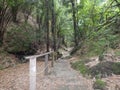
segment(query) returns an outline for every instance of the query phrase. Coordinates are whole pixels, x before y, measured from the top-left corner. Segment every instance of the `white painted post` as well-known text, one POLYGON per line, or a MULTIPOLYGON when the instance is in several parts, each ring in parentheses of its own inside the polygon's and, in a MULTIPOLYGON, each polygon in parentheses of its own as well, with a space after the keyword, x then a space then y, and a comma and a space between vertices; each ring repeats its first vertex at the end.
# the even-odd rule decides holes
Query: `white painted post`
POLYGON ((48 75, 48 54, 46 54, 45 57, 45 75, 48 75))
POLYGON ((32 57, 31 59, 30 57, 30 62, 29 66, 30 72, 29 71, 30 75, 30 83, 29 90, 36 90, 36 57, 32 57))

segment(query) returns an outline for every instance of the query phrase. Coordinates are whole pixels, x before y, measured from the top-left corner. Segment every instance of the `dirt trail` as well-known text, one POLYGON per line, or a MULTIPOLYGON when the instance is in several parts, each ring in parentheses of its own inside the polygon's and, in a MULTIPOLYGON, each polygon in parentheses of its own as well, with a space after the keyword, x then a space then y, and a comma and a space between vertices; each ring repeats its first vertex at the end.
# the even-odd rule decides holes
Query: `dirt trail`
POLYGON ((51 87, 51 89, 49 90, 93 90, 92 87, 91 83, 92 84, 89 80, 88 80, 84 78, 81 76, 80 75, 78 72, 73 70, 70 66, 70 62, 68 60, 60 59, 58 60, 57 60, 53 69, 52 73, 49 78, 50 78, 51 82, 52 85, 56 85, 55 87, 51 87))
MULTIPOLYGON (((44 76, 44 73, 40 73, 44 67, 44 62, 37 61, 37 90, 93 90, 92 87, 91 82, 83 77, 76 71, 71 68, 69 59, 60 59, 55 62, 54 68, 50 69, 50 74, 46 76, 44 76)), ((16 67, 3 70, 0 71, 0 90, 29 90, 29 63, 26 63, 18 65, 16 67)), ((64 55, 66 55, 65 53, 64 55)), ((49 63, 51 63, 50 61, 49 63)))

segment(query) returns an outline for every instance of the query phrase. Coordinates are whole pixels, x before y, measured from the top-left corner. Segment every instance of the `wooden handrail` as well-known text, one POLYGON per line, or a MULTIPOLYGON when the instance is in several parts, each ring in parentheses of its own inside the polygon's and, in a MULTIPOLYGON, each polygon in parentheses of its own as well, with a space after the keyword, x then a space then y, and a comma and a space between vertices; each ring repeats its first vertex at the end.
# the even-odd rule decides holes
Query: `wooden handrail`
POLYGON ((48 59, 49 54, 53 53, 53 57, 51 65, 52 65, 53 68, 54 64, 53 66, 54 62, 54 51, 52 51, 42 54, 38 55, 26 56, 25 59, 29 59, 30 63, 29 66, 30 72, 29 70, 30 76, 30 85, 29 90, 36 90, 36 61, 37 59, 36 58, 43 56, 45 56, 45 75, 48 75, 48 61, 49 57, 48 59))
POLYGON ((26 56, 25 59, 36 58, 47 55, 53 53, 55 51, 51 51, 43 54, 37 55, 26 56))

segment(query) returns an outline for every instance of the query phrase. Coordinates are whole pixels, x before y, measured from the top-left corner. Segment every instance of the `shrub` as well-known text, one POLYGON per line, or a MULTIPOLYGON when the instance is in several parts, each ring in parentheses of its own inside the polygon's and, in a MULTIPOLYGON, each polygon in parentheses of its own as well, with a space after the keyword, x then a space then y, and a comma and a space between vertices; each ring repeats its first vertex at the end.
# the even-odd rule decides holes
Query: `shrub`
POLYGON ((35 33, 34 29, 29 25, 27 24, 23 24, 21 25, 14 26, 9 30, 8 31, 6 35, 5 46, 5 47, 8 52, 15 53, 19 53, 19 54, 24 52, 25 53, 33 53, 34 52, 34 48, 32 46, 35 40, 36 40, 35 33))
POLYGON ((120 62, 117 62, 112 65, 113 73, 119 75, 120 75, 120 62))
POLYGON ((4 69, 3 68, 3 67, 0 63, 0 70, 4 69))
POLYGON ((94 77, 98 78, 99 77, 100 78, 108 76, 111 76, 113 72, 111 67, 113 63, 111 62, 102 62, 90 68, 89 69, 91 76, 94 77))
POLYGON ((84 61, 76 61, 78 62, 72 63, 72 68, 76 69, 77 70, 81 72, 79 73, 83 73, 81 74, 85 75, 89 73, 87 66, 86 67, 84 61))
POLYGON ((103 53, 102 55, 101 53, 99 56, 99 61, 103 61, 104 57, 103 53))
POLYGON ((120 72, 120 62, 112 62, 106 61, 108 62, 102 62, 93 67, 90 68, 89 71, 92 77, 98 77, 99 75, 99 78, 106 77, 106 76, 110 76, 113 74, 111 73, 118 74, 119 76, 120 72))
POLYGON ((115 54, 116 56, 120 56, 120 50, 116 51, 115 50, 115 54))
POLYGON ((106 83, 103 81, 99 79, 98 79, 94 82, 93 87, 94 89, 105 90, 106 83))
MULTIPOLYGON (((84 49, 86 50, 83 54, 88 57, 94 56, 102 54, 105 50, 106 42, 107 42, 106 39, 102 38, 103 39, 93 40, 89 40, 89 39, 85 41, 83 45, 86 47, 84 49), (85 54, 85 52, 86 52, 86 53, 85 54)), ((84 51, 83 49, 82 51, 84 51)), ((83 48, 83 47, 82 46, 82 48, 83 48)))

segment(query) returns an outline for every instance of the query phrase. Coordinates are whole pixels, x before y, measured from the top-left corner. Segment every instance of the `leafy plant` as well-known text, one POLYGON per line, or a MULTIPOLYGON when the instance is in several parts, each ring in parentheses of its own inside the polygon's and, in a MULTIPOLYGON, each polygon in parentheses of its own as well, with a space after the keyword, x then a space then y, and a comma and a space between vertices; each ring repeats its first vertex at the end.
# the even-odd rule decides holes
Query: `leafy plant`
POLYGON ((119 75, 120 75, 120 62, 117 62, 112 65, 113 73, 119 75))
POLYGON ((11 27, 13 28, 7 32, 7 35, 5 47, 8 52, 16 53, 16 54, 20 52, 23 53, 23 52, 26 53, 24 52, 30 53, 34 52, 34 47, 31 46, 34 44, 34 43, 36 39, 35 32, 33 28, 28 24, 23 24, 23 25, 11 27))
POLYGON ((106 83, 103 81, 99 79, 98 79, 94 82, 93 87, 94 89, 105 90, 106 83))
POLYGON ((4 69, 3 68, 3 67, 0 63, 0 70, 4 69))
POLYGON ((85 75, 89 73, 87 66, 86 67, 84 61, 78 61, 74 63, 72 63, 72 67, 77 70, 81 72, 79 73, 83 73, 81 74, 85 75))
POLYGON ((118 51, 115 51, 115 55, 118 56, 120 56, 120 50, 116 50, 118 51))
POLYGON ((102 62, 98 64, 97 65, 90 68, 89 69, 89 74, 93 77, 99 78, 97 77, 102 78, 107 76, 111 76, 114 72, 114 74, 120 75, 120 68, 119 70, 120 66, 120 62, 112 62, 106 61, 108 62, 102 62))

